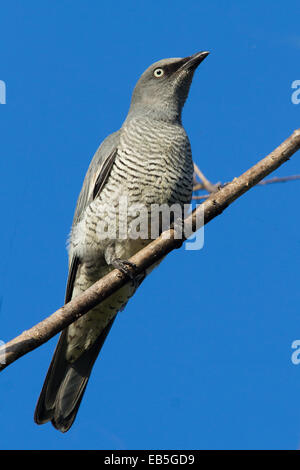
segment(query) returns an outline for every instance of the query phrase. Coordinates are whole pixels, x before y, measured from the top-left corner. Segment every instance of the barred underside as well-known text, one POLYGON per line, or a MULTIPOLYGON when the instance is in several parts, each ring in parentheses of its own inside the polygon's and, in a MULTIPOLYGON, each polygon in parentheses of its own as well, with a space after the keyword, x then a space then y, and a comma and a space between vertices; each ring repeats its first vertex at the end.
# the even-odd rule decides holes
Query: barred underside
MULTIPOLYGON (((78 295, 89 287, 98 279, 109 272, 112 267, 107 265, 115 258, 127 259, 152 240, 117 239, 99 239, 99 229, 104 212, 108 218, 113 206, 117 207, 121 198, 125 196, 129 207, 133 205, 142 204, 150 210, 151 204, 187 204, 191 201, 193 168, 189 139, 181 125, 147 119, 133 118, 126 122, 120 132, 120 138, 115 162, 107 182, 99 196, 86 209, 81 221, 73 229, 70 241, 71 256, 75 253, 81 258, 82 262, 74 286, 73 297, 78 295)), ((68 360, 75 360, 83 351, 91 346, 101 331, 118 311, 123 307, 135 291, 129 284, 69 327, 68 332, 68 360)), ((119 206, 118 220, 126 215, 127 224, 132 223, 132 217, 122 213, 119 206)))

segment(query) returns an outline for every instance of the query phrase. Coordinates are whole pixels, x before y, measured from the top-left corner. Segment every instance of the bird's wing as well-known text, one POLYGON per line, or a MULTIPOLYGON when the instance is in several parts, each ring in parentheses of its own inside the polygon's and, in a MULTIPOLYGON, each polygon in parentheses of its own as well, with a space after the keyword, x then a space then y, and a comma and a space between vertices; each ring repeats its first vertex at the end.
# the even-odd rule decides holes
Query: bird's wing
MULTIPOLYGON (((35 420, 39 425, 51 420, 54 426, 64 432, 68 430, 75 418, 95 360, 107 336, 114 321, 114 316, 103 330, 92 346, 86 351, 73 363, 68 362, 66 358, 67 339, 66 341, 67 328, 62 332, 55 351, 35 410, 35 420)), ((90 165, 84 181, 82 189, 78 199, 74 217, 73 225, 79 222, 86 208, 92 200, 98 197, 108 177, 114 162, 118 143, 118 132, 109 136, 98 149, 90 165)), ((77 256, 71 256, 65 303, 71 300, 75 281, 80 261, 77 256)))
POLYGON ((74 215, 73 226, 81 220, 84 211, 89 204, 100 192, 109 175, 111 168, 113 164, 119 140, 119 131, 118 131, 108 136, 102 143, 96 152, 91 162, 85 177, 83 184, 77 203, 74 215))
MULTIPOLYGON (((96 197, 98 197, 106 182, 115 160, 119 136, 119 130, 106 138, 96 152, 91 162, 84 180, 82 188, 77 202, 73 222, 73 226, 77 224, 81 219, 86 208, 96 197)), ((71 299, 77 272, 80 262, 79 258, 75 255, 71 257, 69 265, 69 273, 67 283, 65 299, 65 303, 69 302, 71 299)))

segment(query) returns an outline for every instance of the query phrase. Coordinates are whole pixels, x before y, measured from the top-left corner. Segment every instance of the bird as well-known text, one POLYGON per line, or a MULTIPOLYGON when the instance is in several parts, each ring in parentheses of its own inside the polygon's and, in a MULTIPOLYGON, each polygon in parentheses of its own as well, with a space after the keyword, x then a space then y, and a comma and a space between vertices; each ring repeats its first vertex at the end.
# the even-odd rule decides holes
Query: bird
MULTIPOLYGON (((128 113, 120 129, 106 137, 96 152, 88 168, 77 202, 68 244, 69 270, 66 288, 65 303, 78 296, 115 267, 128 275, 128 282, 120 289, 62 331, 46 376, 35 410, 34 419, 37 424, 43 424, 50 421, 55 428, 63 433, 69 430, 75 419, 95 361, 114 322, 118 312, 122 310, 151 269, 139 277, 134 275, 134 266, 127 260, 151 241, 153 237, 132 237, 129 228, 134 217, 129 208, 142 205, 145 209, 148 226, 151 207, 156 204, 170 206, 176 204, 182 207, 191 202, 193 182, 193 163, 190 141, 182 123, 182 110, 188 96, 195 70, 208 55, 209 51, 201 51, 183 58, 168 58, 153 63, 141 75, 134 88, 128 113), (116 222, 125 224, 125 234, 110 229, 116 222), (121 208, 120 200, 126 200, 127 209, 121 208)), ((159 232, 163 228, 159 222, 159 232)))

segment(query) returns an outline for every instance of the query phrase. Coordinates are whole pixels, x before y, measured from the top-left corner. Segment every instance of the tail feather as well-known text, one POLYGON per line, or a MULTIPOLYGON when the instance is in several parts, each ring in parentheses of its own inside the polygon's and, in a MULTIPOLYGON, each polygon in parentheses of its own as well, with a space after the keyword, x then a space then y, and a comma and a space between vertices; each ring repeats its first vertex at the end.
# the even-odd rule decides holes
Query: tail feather
POLYGON ((37 424, 43 424, 51 420, 54 427, 63 432, 68 431, 74 421, 87 385, 94 363, 114 322, 115 316, 102 332, 94 344, 79 357, 75 362, 71 363, 66 359, 66 349, 67 345, 66 336, 67 329, 62 332, 53 357, 35 410, 34 419, 37 424))

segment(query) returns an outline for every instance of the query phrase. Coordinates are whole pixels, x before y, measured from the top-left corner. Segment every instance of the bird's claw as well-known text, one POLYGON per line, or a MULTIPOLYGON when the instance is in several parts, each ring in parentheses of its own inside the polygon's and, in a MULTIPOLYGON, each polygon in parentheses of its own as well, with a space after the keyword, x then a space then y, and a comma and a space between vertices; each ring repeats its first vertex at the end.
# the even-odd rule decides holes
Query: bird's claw
POLYGON ((119 270, 124 274, 129 277, 132 282, 133 286, 136 287, 138 286, 138 277, 135 272, 137 268, 137 266, 133 263, 127 260, 117 258, 112 261, 112 266, 117 269, 119 270))

